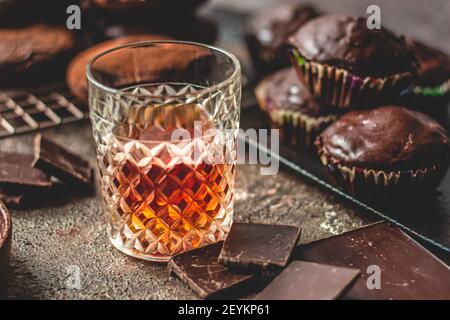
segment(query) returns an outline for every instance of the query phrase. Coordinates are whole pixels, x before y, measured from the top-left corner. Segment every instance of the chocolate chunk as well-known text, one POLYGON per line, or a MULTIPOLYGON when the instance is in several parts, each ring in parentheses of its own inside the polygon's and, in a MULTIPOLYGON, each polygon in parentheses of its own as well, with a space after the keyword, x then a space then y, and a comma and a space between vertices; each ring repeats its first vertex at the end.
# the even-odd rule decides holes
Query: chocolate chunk
POLYGON ((308 262, 300 261, 293 261, 289 266, 280 273, 256 298, 258 300, 330 300, 338 298, 341 294, 356 278, 359 275, 360 271, 356 269, 345 268, 308 262))
POLYGON ((233 273, 218 263, 218 256, 222 246, 222 242, 215 244, 211 245, 175 256, 168 264, 169 271, 176 274, 181 280, 185 282, 202 298, 221 298, 226 297, 230 298, 245 294, 244 289, 251 289, 254 277, 251 275, 233 273))
POLYGON ((219 256, 219 262, 229 268, 240 270, 277 271, 286 266, 293 250, 296 245, 299 238, 301 229, 294 226, 239 223, 234 223, 227 238, 224 243, 222 250, 219 256))
POLYGON ((92 170, 88 162, 51 141, 44 138, 39 134, 35 139, 35 156, 33 166, 42 170, 64 181, 75 183, 91 183, 92 170))
POLYGON ((374 224, 336 236, 300 246, 296 250, 296 257, 301 260, 327 264, 344 267, 359 268, 362 272, 361 276, 352 287, 343 296, 348 299, 450 299, 450 268, 401 230, 387 223, 383 222, 374 224), (376 281, 378 267, 380 271, 380 285, 378 290, 376 281))
POLYGON ((8 153, 2 152, 0 155, 0 183, 2 186, 6 186, 10 189, 33 187, 51 187, 51 181, 50 176, 47 175, 40 170, 32 167, 33 157, 32 155, 26 155, 14 153, 8 153))

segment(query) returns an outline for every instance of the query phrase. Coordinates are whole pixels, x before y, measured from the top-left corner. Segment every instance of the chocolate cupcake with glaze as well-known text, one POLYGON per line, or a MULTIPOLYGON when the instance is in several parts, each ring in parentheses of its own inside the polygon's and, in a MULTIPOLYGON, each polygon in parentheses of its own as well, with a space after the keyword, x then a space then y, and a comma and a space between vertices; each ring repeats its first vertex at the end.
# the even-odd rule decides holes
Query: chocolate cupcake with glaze
POLYGON ((246 27, 245 34, 245 40, 255 68, 256 73, 260 75, 266 75, 276 71, 290 66, 289 56, 286 44, 287 38, 298 30, 298 29, 308 21, 320 15, 312 6, 303 4, 298 1, 292 1, 263 11, 250 19, 246 27))
POLYGON ((316 143, 321 160, 338 186, 351 195, 369 203, 382 204, 383 201, 410 196, 414 194, 434 191, 447 169, 450 161, 450 143, 445 129, 435 121, 424 114, 397 106, 389 105, 366 111, 355 111, 348 113, 332 124, 317 138, 316 143))
POLYGON ((440 121, 445 117, 446 107, 449 101, 450 95, 450 56, 442 51, 410 38, 408 38, 407 42, 414 52, 420 65, 415 83, 412 87, 404 92, 400 96, 400 103, 406 106, 414 108, 430 115, 440 121))
POLYGON ((369 107, 394 101, 400 92, 412 84, 417 70, 417 62, 412 51, 409 50, 403 37, 399 37, 385 28, 372 30, 367 28, 365 18, 336 15, 327 15, 315 19, 308 22, 289 38, 290 51, 293 64, 296 68, 300 78, 313 94, 334 107, 343 108, 356 108, 369 107))
POLYGON ((314 141, 317 135, 337 118, 337 114, 333 113, 334 108, 330 108, 320 102, 312 96, 307 89, 298 79, 293 68, 287 68, 279 71, 263 80, 257 87, 255 92, 260 108, 267 116, 272 127, 280 130, 281 140, 289 145, 301 147, 310 147, 314 145, 314 141))

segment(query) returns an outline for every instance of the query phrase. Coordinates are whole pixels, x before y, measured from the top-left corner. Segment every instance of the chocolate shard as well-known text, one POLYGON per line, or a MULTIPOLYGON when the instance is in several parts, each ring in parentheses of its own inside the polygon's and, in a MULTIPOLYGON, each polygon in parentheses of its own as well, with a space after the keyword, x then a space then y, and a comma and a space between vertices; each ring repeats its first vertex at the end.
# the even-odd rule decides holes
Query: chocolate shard
POLYGON ((219 256, 219 262, 228 268, 241 271, 268 272, 277 272, 286 266, 289 261, 292 252, 299 240, 301 229, 295 226, 242 223, 233 223, 219 256))
POLYGON ((359 269, 346 268, 301 261, 293 261, 255 298, 258 300, 332 300, 338 298, 352 283, 360 273, 359 269))
POLYGON ((391 299, 395 300, 406 299, 450 299, 450 270, 448 266, 398 228, 386 222, 374 224, 339 235, 301 246, 296 249, 295 257, 301 260, 327 264, 344 267, 359 268, 362 272, 361 276, 344 295, 344 299, 391 299))
POLYGON ((32 167, 33 157, 32 155, 2 152, 0 155, 0 185, 9 189, 22 189, 32 187, 51 187, 51 177, 40 170, 32 167))
POLYGON ((35 139, 34 143, 35 151, 33 166, 42 170, 64 181, 71 183, 83 183, 87 184, 91 182, 92 174, 92 169, 87 161, 76 155, 70 152, 61 146, 47 139, 43 138, 41 134, 38 134, 35 139))
POLYGON ((221 242, 178 255, 172 258, 168 265, 169 272, 176 274, 182 281, 188 284, 190 288, 202 298, 206 299, 225 298, 234 298, 241 297, 252 292, 256 292, 254 280, 254 276, 246 274, 233 273, 218 263, 218 256, 222 246, 221 242))

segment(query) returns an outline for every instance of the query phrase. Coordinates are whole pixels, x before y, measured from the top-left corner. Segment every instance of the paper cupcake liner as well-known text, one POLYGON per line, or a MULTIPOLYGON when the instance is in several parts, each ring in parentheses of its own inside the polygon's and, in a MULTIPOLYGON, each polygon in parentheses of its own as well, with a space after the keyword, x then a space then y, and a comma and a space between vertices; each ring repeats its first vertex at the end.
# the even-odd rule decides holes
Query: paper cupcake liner
POLYGON ((442 123, 442 120, 446 118, 446 110, 450 100, 450 79, 438 87, 429 87, 411 86, 400 94, 398 98, 398 102, 399 104, 427 114, 442 123))
POLYGON ((286 144, 293 146, 304 148, 310 148, 314 146, 314 142, 316 138, 324 129, 338 118, 338 116, 333 114, 313 117, 299 111, 285 110, 267 110, 265 106, 271 102, 263 95, 265 83, 264 81, 256 88, 255 93, 260 109, 264 112, 272 128, 276 128, 280 130, 280 139, 286 144))
POLYGON ((413 74, 409 72, 398 74, 383 78, 378 78, 368 77, 362 78, 354 75, 343 69, 330 66, 310 61, 303 57, 296 48, 291 48, 291 59, 299 77, 309 89, 312 94, 331 106, 339 108, 365 108, 395 101, 399 94, 413 82, 413 74))
POLYGON ((426 194, 434 191, 445 174, 448 167, 448 160, 444 163, 420 169, 389 171, 356 167, 350 167, 339 163, 324 154, 321 149, 321 144, 318 139, 316 143, 321 161, 328 171, 331 178, 337 186, 350 195, 368 204, 385 206, 394 203, 391 201, 398 201, 414 199, 414 195, 420 195, 420 200, 426 194))

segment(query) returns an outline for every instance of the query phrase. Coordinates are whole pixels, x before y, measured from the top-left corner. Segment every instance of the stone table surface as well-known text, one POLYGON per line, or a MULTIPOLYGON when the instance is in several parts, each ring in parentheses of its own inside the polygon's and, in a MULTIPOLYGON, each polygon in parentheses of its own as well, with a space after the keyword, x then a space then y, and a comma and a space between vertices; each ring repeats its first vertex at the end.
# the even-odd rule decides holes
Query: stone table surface
MULTIPOLYGON (((11 210, 13 221, 12 269, 8 297, 15 299, 195 299, 196 295, 180 280, 168 274, 165 265, 140 261, 127 256, 112 247, 106 235, 107 214, 103 209, 102 200, 98 190, 81 192, 61 186, 43 195, 29 209, 11 210), (81 289, 68 288, 69 272, 75 268, 80 270, 81 289)), ((235 221, 272 223, 297 225, 302 227, 301 243, 305 243, 353 229, 378 220, 375 216, 369 216, 351 206, 345 204, 331 194, 322 190, 284 169, 274 176, 261 176, 257 165, 239 165, 237 172, 235 214, 235 221)), ((93 141, 88 120, 44 131, 46 136, 89 158, 92 165, 96 167, 93 141)), ((0 140, 0 150, 31 152, 32 134, 0 140)), ((339 7, 336 1, 317 1, 321 6, 329 10, 352 11, 363 15, 364 1, 342 1, 345 5, 339 7)), ((206 12, 214 18, 215 7, 224 6, 230 7, 239 2, 251 3, 249 10, 269 4, 270 1, 213 0, 206 12)), ((440 26, 434 35, 448 40, 449 24, 442 14, 442 10, 438 10, 431 23, 440 26)), ((416 22, 410 21, 409 26, 424 39, 429 38, 429 33, 416 22)), ((402 1, 406 14, 411 15, 411 2, 402 1)), ((433 5, 417 9, 433 16, 433 5)), ((387 18, 394 26, 398 21, 390 10, 387 18)), ((243 48, 236 45, 237 55, 245 55, 243 48)), ((389 8, 394 6, 393 1, 384 1, 389 8)), ((448 12, 450 6, 438 0, 448 12)), ((226 42, 228 34, 222 34, 222 41, 226 42)), ((441 47, 448 46, 449 42, 440 42, 441 47)))
MULTIPOLYGON (((12 271, 9 289, 9 298, 28 299, 192 299, 197 297, 185 284, 175 277, 168 274, 165 265, 140 261, 125 255, 112 247, 106 234, 108 215, 103 209, 102 199, 97 186, 94 192, 82 192, 61 186, 45 195, 40 196, 41 200, 33 203, 33 207, 21 210, 11 210, 13 221, 12 271), (81 290, 67 288, 69 271, 79 267, 81 279, 81 290)), ((257 165, 239 165, 237 172, 235 214, 235 221, 256 222, 299 225, 303 228, 301 243, 308 242, 359 227, 375 220, 340 202, 334 196, 315 187, 283 169, 275 176, 261 176, 257 165)), ((91 137, 90 125, 87 121, 45 131, 45 136, 67 146, 70 150, 89 157, 91 164, 95 167, 94 143, 91 137)), ((33 134, 1 140, 1 150, 12 150, 31 153, 33 134)))

